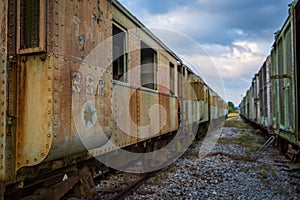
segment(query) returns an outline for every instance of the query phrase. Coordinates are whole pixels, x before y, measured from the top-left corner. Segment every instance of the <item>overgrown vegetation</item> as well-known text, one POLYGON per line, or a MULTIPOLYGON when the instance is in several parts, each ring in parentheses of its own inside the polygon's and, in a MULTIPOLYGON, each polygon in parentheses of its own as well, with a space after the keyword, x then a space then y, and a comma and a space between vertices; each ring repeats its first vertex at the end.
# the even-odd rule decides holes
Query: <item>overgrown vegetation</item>
POLYGON ((240 135, 234 138, 228 138, 220 139, 219 142, 231 144, 237 144, 247 148, 246 153, 250 154, 255 152, 259 150, 264 141, 263 139, 259 137, 254 133, 255 131, 250 125, 241 120, 226 120, 224 127, 230 127, 235 129, 235 131, 240 133, 240 135))
POLYGON ((234 106, 234 105, 230 100, 228 103, 228 113, 236 113, 237 110, 239 110, 239 108, 234 106))

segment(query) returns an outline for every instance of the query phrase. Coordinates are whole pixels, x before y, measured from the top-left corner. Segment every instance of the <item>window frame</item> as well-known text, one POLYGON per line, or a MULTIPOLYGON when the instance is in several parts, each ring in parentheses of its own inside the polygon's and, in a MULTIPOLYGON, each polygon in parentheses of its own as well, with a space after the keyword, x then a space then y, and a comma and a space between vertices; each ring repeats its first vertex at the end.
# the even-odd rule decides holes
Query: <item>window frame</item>
POLYGON ((169 62, 169 77, 170 81, 169 79, 170 89, 170 93, 171 95, 175 95, 175 65, 171 62, 169 62))
MULTIPOLYGON (((156 91, 158 90, 158 64, 159 52, 155 49, 142 40, 140 42, 140 48, 141 46, 140 53, 140 63, 141 67, 140 74, 140 80, 141 78, 140 84, 142 88, 145 88, 156 91), (153 63, 149 63, 152 64, 153 73, 151 73, 153 77, 153 79, 152 77, 154 83, 150 83, 153 84, 153 88, 148 86, 149 84, 149 83, 145 85, 144 83, 143 85, 143 79, 145 75, 150 73, 143 73, 143 65, 146 63, 143 63, 143 50, 145 53, 145 49, 147 49, 147 51, 152 51, 152 57, 153 63)), ((145 64, 150 64, 148 63, 147 63, 145 64)))
POLYGON ((17 18, 17 27, 18 25, 17 34, 17 53, 20 54, 25 54, 41 52, 46 52, 46 36, 47 38, 46 31, 47 27, 46 18, 46 11, 47 1, 41 0, 39 1, 40 6, 39 11, 40 9, 39 16, 39 45, 36 47, 25 48, 21 48, 21 1, 23 0, 18 0, 17 3, 17 9, 18 13, 17 18))
MULTIPOLYGON (((118 80, 114 79, 114 71, 113 74, 113 80, 122 82, 127 83, 130 81, 129 78, 129 73, 127 73, 129 70, 128 56, 129 50, 128 46, 129 42, 129 35, 127 29, 123 27, 116 22, 114 21, 112 24, 112 32, 113 32, 113 28, 115 27, 122 31, 125 35, 124 46, 124 53, 123 57, 124 61, 123 74, 124 80, 118 80)), ((112 44, 113 48, 113 58, 114 56, 114 43, 112 44)), ((113 61, 113 65, 114 65, 114 59, 113 61)), ((112 70, 113 70, 114 66, 113 66, 112 70)), ((113 33, 111 34, 114 36, 113 33)))

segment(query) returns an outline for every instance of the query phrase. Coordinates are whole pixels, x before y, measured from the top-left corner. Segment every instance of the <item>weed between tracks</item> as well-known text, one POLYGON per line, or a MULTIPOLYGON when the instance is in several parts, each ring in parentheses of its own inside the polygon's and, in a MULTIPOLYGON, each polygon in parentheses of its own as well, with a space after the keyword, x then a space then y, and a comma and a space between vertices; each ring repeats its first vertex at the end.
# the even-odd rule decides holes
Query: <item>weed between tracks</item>
POLYGON ((232 138, 220 138, 218 142, 224 144, 236 144, 247 148, 245 153, 249 154, 253 153, 259 150, 259 149, 264 142, 262 138, 255 134, 255 130, 248 124, 246 124, 243 120, 239 119, 238 120, 234 119, 228 119, 230 120, 226 120, 224 127, 231 128, 233 128, 233 131, 240 134, 236 137, 232 138))

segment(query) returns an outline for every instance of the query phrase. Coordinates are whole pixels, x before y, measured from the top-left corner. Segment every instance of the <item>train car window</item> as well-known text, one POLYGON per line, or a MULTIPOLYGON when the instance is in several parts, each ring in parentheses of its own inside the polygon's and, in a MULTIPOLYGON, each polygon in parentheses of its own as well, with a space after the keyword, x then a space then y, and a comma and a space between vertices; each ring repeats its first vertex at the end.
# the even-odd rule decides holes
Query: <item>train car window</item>
POLYGON ((196 99, 194 100, 200 101, 201 99, 201 94, 202 96, 201 89, 201 83, 197 81, 196 82, 192 82, 191 84, 191 88, 192 87, 194 91, 194 95, 196 99))
POLYGON ((177 71, 177 78, 178 82, 177 80, 178 93, 178 97, 182 97, 182 81, 183 67, 179 65, 178 64, 177 71))
POLYGON ((208 103, 209 101, 209 91, 207 87, 203 85, 204 89, 204 93, 203 100, 204 98, 204 103, 208 103))
POLYGON ((175 80, 174 80, 175 78, 174 73, 175 73, 174 69, 174 65, 173 63, 169 63, 170 69, 169 73, 170 71, 170 94, 174 95, 175 93, 175 80))
POLYGON ((202 83, 200 83, 200 89, 199 93, 200 91, 200 96, 199 100, 205 101, 204 100, 204 95, 205 97, 204 90, 204 84, 202 83))
POLYGON ((19 12, 18 19, 18 24, 20 28, 18 31, 18 53, 26 53, 39 52, 46 51, 45 40, 46 40, 45 33, 45 25, 46 27, 45 19, 45 1, 35 0, 23 0, 18 2, 18 8, 19 12))
POLYGON ((142 41, 141 42, 141 83, 142 87, 145 87, 150 89, 157 90, 157 52, 142 41))
POLYGON ((128 56, 127 55, 127 32, 123 31, 122 29, 115 25, 113 25, 113 73, 113 79, 118 81, 127 82, 128 80, 127 69, 128 71, 127 60, 128 56))

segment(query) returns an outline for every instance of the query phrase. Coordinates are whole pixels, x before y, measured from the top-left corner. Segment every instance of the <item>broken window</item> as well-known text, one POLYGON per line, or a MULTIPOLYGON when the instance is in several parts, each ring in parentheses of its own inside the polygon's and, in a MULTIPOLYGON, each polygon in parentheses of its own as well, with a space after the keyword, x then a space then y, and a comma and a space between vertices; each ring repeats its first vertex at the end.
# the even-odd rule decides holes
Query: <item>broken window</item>
POLYGON ((146 87, 147 88, 157 90, 157 52, 153 49, 143 42, 141 42, 141 83, 142 87, 146 87))
POLYGON ((116 80, 126 82, 128 81, 127 69, 128 71, 127 64, 127 33, 117 26, 113 24, 113 79, 116 80))

